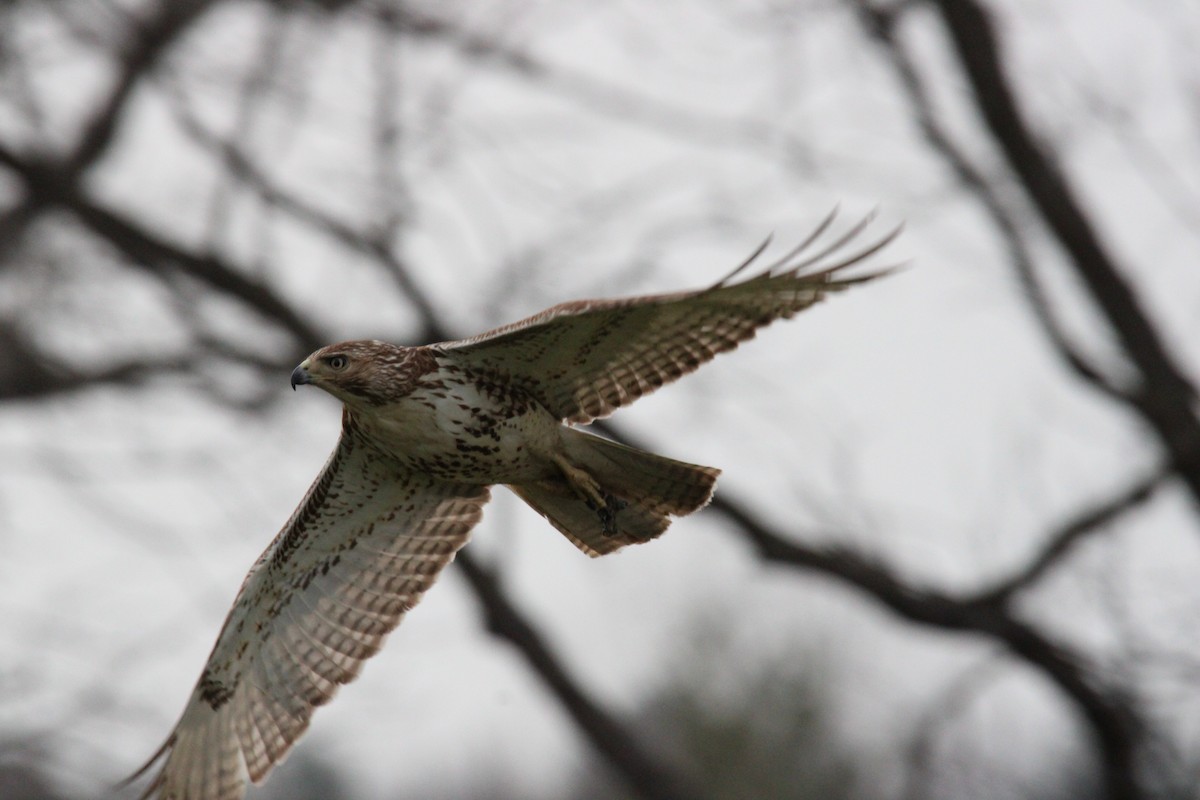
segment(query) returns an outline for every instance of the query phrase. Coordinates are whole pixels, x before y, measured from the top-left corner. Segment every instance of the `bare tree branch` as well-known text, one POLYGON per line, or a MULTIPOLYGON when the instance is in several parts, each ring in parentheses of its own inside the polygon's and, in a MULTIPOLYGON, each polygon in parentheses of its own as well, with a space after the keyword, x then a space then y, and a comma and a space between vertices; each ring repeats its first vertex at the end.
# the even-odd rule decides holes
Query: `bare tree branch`
POLYGON ((233 177, 256 192, 265 202, 352 250, 370 258, 380 265, 393 280, 404 298, 415 308, 422 327, 420 338, 434 340, 449 338, 431 299, 415 282, 406 266, 393 251, 387 237, 374 236, 336 219, 278 186, 234 143, 227 141, 208 129, 183 107, 178 107, 178 117, 185 132, 198 144, 214 152, 225 164, 233 177))
POLYGON ((292 306, 269 286, 246 277, 236 268, 215 253, 193 253, 181 246, 162 239, 132 221, 92 203, 79 195, 63 199, 63 204, 90 230, 129 258, 131 264, 159 278, 172 271, 178 271, 198 280, 221 293, 237 299, 279 325, 294 338, 296 352, 306 354, 325 343, 325 337, 292 306))
POLYGON ((75 149, 64 166, 67 172, 77 177, 85 171, 107 151, 122 114, 134 89, 153 72, 159 60, 200 15, 212 5, 213 0, 160 0, 152 16, 131 32, 134 37, 132 44, 122 52, 119 75, 107 98, 100 103, 84 130, 75 149))
POLYGON ((853 0, 869 36, 878 43, 889 60, 907 96, 920 132, 936 154, 940 155, 962 186, 979 201, 994 225, 1022 284, 1035 318, 1060 356, 1079 378, 1108 396, 1128 402, 1126 392, 1110 377, 1106 375, 1077 348, 1058 321, 1037 277, 1032 255, 1026 246, 1016 216, 983 172, 975 165, 942 124, 934 110, 932 99, 912 56, 895 31, 901 15, 910 9, 909 5, 877 6, 866 0, 853 0))
POLYGON ((975 602, 916 587, 898 578, 892 571, 858 553, 842 549, 816 549, 794 543, 772 529, 745 506, 727 495, 715 499, 711 507, 736 523, 741 533, 752 543, 764 560, 832 576, 857 588, 902 618, 937 628, 982 634, 1003 644, 1008 651, 1056 685, 1074 704, 1086 721, 1099 749, 1104 771, 1107 796, 1110 800, 1132 800, 1143 796, 1137 781, 1137 746, 1141 724, 1115 687, 1098 685, 1092 675, 1093 667, 1016 617, 1006 602, 975 602))
POLYGON ((1067 552, 1087 536, 1104 528, 1126 513, 1150 500, 1174 473, 1172 467, 1165 465, 1155 469, 1121 492, 1075 514, 1049 535, 1034 557, 1011 575, 998 581, 991 587, 978 592, 970 601, 987 605, 1006 602, 1015 594, 1028 588, 1042 577, 1065 556, 1067 552))
POLYGON ((1039 146, 1022 115, 1008 83, 989 12, 975 0, 932 0, 951 38, 971 88, 978 111, 1045 222, 1069 254, 1078 273, 1107 318, 1139 376, 1139 384, 1125 393, 1131 405, 1155 432, 1196 503, 1200 505, 1200 423, 1191 405, 1196 401, 1196 389, 1175 362, 1121 271, 1105 250, 1057 163, 1039 146))
MULTIPOLYGON (((668 99, 651 97, 632 89, 609 83, 599 78, 551 64, 513 45, 468 29, 445 17, 416 11, 405 5, 380 13, 381 22, 415 38, 444 42, 464 56, 498 65, 528 81, 535 81, 559 93, 564 97, 605 114, 661 131, 682 139, 718 146, 739 145, 759 146, 779 143, 779 130, 767 122, 730 115, 719 115, 688 108, 668 99)), ((800 147, 798 141, 790 140, 786 144, 793 149, 800 147)))
POLYGON ((607 760, 638 795, 649 800, 698 800, 706 795, 680 773, 673 771, 643 749, 635 732, 601 707, 568 672, 538 632, 511 603, 494 575, 480 565, 468 551, 462 550, 454 562, 467 579, 482 607, 487 631, 515 645, 528 663, 590 742, 607 760))
MULTIPOLYGON (((246 141, 251 137, 259 111, 267 104, 272 81, 276 74, 290 66, 283 63, 283 54, 287 28, 287 17, 277 8, 272 8, 270 21, 264 28, 258 48, 258 57, 238 88, 230 137, 233 142, 246 141)), ((229 168, 219 173, 218 182, 210 197, 207 227, 209 242, 216 242, 230 220, 232 190, 239 181, 239 176, 229 168)), ((159 82, 166 87, 168 99, 173 101, 178 116, 182 116, 186 104, 172 73, 159 82)))
MULTIPOLYGON (((900 617, 932 628, 984 635, 1004 646, 1007 651, 1058 687, 1077 707, 1095 740, 1103 767, 1108 800, 1134 800, 1143 797, 1137 778, 1137 758, 1142 724, 1117 688, 1096 682, 1094 666, 1017 618, 1007 595, 996 597, 960 597, 917 586, 899 577, 893 570, 864 554, 843 548, 817 548, 797 543, 761 519, 748 505, 726 491, 715 495, 709 508, 730 520, 765 561, 832 577, 866 594, 900 617)), ((616 432, 610 423, 598 423, 599 427, 614 438, 638 446, 636 439, 616 432)))
POLYGON ((930 795, 931 779, 934 775, 934 751, 941 728, 962 714, 963 710, 997 677, 1001 663, 992 654, 984 660, 973 664, 963 671, 940 692, 936 701, 928 706, 914 727, 915 733, 907 748, 907 770, 903 800, 922 800, 930 795))
POLYGON ((167 357, 155 359, 140 359, 109 365, 97 370, 85 371, 55 359, 32 343, 10 324, 0 321, 0 388, 0 401, 27 400, 108 384, 135 384, 152 375, 183 372, 192 366, 191 358, 167 357))

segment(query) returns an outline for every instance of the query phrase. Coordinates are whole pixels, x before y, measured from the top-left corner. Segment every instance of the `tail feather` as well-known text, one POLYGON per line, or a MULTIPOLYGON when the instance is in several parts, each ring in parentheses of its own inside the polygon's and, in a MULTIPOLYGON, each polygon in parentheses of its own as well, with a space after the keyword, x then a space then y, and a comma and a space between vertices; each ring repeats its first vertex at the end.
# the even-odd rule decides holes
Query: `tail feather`
POLYGON ((512 490, 589 556, 605 555, 629 544, 648 541, 662 534, 670 524, 672 516, 685 516, 706 505, 711 498, 720 470, 713 468, 680 462, 571 429, 566 439, 566 455, 572 465, 586 472, 604 492, 623 504, 616 513, 616 533, 608 532, 597 509, 585 501, 565 477, 550 479, 510 486, 512 490))

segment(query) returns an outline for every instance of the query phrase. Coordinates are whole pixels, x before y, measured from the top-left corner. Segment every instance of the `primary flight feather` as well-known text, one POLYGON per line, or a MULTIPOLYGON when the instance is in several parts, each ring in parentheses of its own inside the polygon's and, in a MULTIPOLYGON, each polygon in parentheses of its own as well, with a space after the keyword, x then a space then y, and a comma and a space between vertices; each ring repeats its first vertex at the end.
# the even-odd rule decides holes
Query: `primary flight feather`
POLYGON ((832 213, 805 242, 763 271, 739 282, 734 280, 764 248, 721 282, 702 290, 664 295, 567 303, 473 338, 419 347, 401 347, 377 341, 351 341, 324 347, 305 359, 291 375, 292 386, 312 384, 343 401, 341 437, 328 462, 292 516, 248 573, 177 726, 135 778, 160 764, 143 796, 172 800, 238 800, 279 762, 309 725, 313 711, 356 675, 465 543, 495 483, 508 486, 584 552, 594 557, 659 536, 675 518, 707 504, 720 470, 672 460, 596 437, 570 426, 605 416, 753 337, 758 328, 811 306, 825 295, 885 274, 840 277, 841 271, 875 254, 895 237, 895 231, 854 252, 844 252, 866 229, 869 218, 822 247, 832 213))

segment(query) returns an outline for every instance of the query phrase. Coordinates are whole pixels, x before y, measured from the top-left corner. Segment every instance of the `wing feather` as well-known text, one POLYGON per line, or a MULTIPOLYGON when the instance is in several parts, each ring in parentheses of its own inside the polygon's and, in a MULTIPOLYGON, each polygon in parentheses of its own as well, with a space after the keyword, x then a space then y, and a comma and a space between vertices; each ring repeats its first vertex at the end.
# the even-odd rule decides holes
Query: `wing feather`
POLYGON ((896 237, 898 229, 846 254, 871 223, 871 215, 827 242, 822 241, 834 218, 831 213, 803 243, 761 272, 736 283, 731 281, 764 251, 765 245, 721 282, 699 291, 608 300, 576 301, 555 306, 531 317, 469 339, 443 343, 435 346, 468 368, 521 386, 558 417, 572 423, 585 423, 604 416, 698 368, 703 363, 753 337, 758 329, 777 319, 787 318, 823 299, 824 295, 879 277, 888 271, 846 278, 837 278, 837 273, 876 254, 896 237))
POLYGON ((291 520, 251 568, 181 719, 163 747, 134 778, 162 762, 143 796, 175 800, 238 800, 244 796, 247 781, 260 782, 306 730, 315 709, 330 700, 341 685, 351 681, 466 542, 490 494, 487 487, 443 482, 405 472, 347 431, 291 520))

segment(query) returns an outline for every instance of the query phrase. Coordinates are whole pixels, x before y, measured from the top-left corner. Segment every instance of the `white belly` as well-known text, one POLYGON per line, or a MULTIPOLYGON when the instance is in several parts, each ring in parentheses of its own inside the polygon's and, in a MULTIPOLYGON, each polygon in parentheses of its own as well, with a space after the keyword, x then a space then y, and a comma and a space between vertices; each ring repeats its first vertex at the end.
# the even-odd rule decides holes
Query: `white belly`
POLYGON ((441 385, 418 389, 400 401, 373 411, 366 426, 376 443, 386 448, 394 457, 414 470, 444 479, 493 484, 529 481, 558 474, 549 456, 560 450, 561 423, 539 404, 530 399, 497 398, 468 383, 444 380, 441 385))

